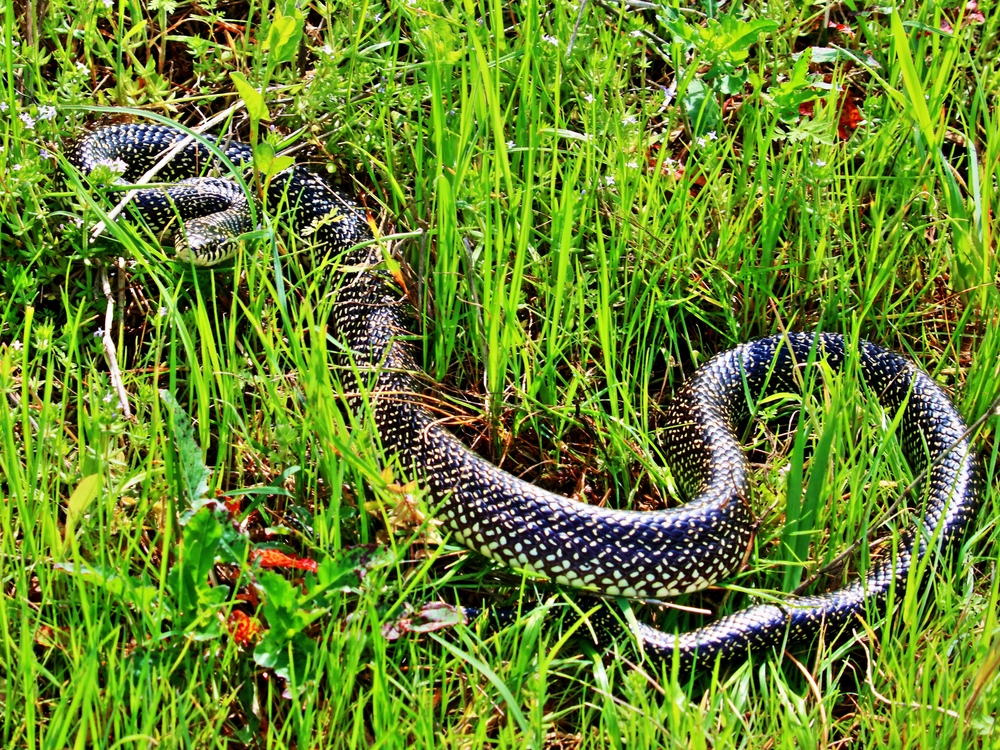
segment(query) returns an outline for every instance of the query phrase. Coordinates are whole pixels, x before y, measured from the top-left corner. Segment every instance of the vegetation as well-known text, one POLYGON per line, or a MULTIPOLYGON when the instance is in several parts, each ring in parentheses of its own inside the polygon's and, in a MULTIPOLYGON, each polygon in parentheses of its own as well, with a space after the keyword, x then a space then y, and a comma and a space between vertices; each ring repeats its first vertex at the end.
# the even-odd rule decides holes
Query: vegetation
MULTIPOLYGON (((260 143, 264 172, 285 154, 309 163, 367 206, 423 319, 422 356, 456 431, 494 462, 547 488, 622 507, 656 508, 674 502, 657 445, 665 398, 706 358, 749 338, 787 330, 835 330, 907 353, 953 391, 994 473, 1000 337, 994 210, 1000 176, 998 25, 992 0, 907 1, 895 7, 777 3, 670 5, 635 0, 291 3, 152 0, 5 0, 0 62, 0 736, 9 748, 778 747, 999 747, 998 498, 994 488, 959 560, 936 561, 888 619, 827 636, 821 646, 688 677, 637 654, 625 634, 612 649, 589 646, 574 593, 498 568, 443 538, 418 484, 378 447, 368 421, 345 414, 324 326, 339 266, 266 222, 232 261, 211 272, 176 263, 139 221, 106 221, 120 189, 89 190, 66 162, 69 144, 94 122, 162 118, 260 143), (458 623, 452 604, 520 606, 515 622, 497 631, 458 623)), ((716 614, 738 610, 760 593, 834 587, 889 551, 910 518, 893 505, 911 479, 891 430, 848 372, 803 399, 761 405, 765 419, 747 436, 756 469, 758 537, 747 567, 724 586, 680 603, 716 614), (826 567, 854 543, 845 567, 826 567)), ((698 626, 703 614, 633 604, 634 614, 669 630, 698 626)))

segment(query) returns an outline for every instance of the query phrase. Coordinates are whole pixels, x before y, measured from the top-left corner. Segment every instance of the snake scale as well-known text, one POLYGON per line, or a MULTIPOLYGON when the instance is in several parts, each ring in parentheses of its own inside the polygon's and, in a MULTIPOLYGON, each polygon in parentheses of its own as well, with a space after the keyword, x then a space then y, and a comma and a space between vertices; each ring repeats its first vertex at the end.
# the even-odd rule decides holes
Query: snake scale
MULTIPOLYGON (((600 508, 542 490, 486 462, 457 440, 422 403, 419 370, 408 342, 414 314, 371 246, 372 234, 361 210, 308 169, 297 165, 272 179, 263 198, 271 210, 282 205, 294 231, 315 243, 344 251, 342 280, 333 307, 331 329, 344 346, 340 361, 346 391, 366 390, 368 399, 351 399, 372 409, 382 447, 425 478, 439 517, 454 539, 498 562, 548 577, 559 584, 636 599, 656 599, 699 590, 732 573, 743 563, 753 537, 754 521, 748 502, 748 464, 736 433, 750 416, 752 403, 773 393, 799 390, 804 364, 816 358, 839 370, 851 354, 842 335, 795 333, 754 340, 713 357, 682 386, 669 408, 664 450, 676 480, 689 499, 685 505, 654 513, 600 508)), ((688 668, 816 637, 822 627, 834 634, 854 619, 882 614, 891 588, 901 598, 914 563, 932 551, 952 551, 964 537, 983 501, 983 471, 962 419, 941 387, 910 361, 864 340, 854 344, 863 380, 889 416, 901 413, 898 429, 904 455, 916 475, 926 471, 919 518, 899 536, 897 552, 873 563, 865 576, 829 593, 749 607, 691 632, 671 635, 641 624, 636 634, 647 654, 677 660, 688 668)), ((203 176, 218 160, 204 142, 194 141, 182 148, 156 179, 178 183, 139 191, 134 203, 153 230, 169 229, 178 216, 184 221, 174 242, 180 257, 207 266, 231 254, 236 234, 254 229, 245 192, 234 179, 203 176)), ((86 175, 101 165, 125 167, 120 182, 133 182, 186 134, 164 125, 129 124, 99 128, 80 140, 70 160, 86 175)), ((238 167, 251 162, 250 147, 220 139, 216 145, 238 167)))

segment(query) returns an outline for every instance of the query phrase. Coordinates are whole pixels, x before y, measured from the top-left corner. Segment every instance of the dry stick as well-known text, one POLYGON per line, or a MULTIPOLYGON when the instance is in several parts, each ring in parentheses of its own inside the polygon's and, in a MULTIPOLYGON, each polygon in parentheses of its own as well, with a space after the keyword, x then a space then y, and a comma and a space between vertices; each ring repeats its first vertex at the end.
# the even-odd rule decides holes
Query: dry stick
MULTIPOLYGON (((118 366, 116 349, 111 332, 114 319, 115 300, 109 282, 106 268, 103 264, 100 268, 99 280, 107 303, 103 333, 101 340, 112 386, 117 394, 123 414, 126 419, 132 418, 128 397, 121 378, 121 371, 118 366)), ((160 159, 144 174, 137 180, 139 184, 147 183, 182 150, 195 140, 193 135, 187 135, 166 151, 160 159)), ((193 129, 196 133, 201 134, 219 122, 228 118, 235 111, 243 106, 242 99, 193 129)), ((114 220, 142 188, 127 191, 120 202, 108 214, 108 220, 114 220)), ((97 239, 106 229, 106 223, 102 219, 95 227, 91 235, 91 242, 97 239)), ((119 270, 123 268, 122 258, 118 259, 119 270)))
POLYGON ((102 337, 105 356, 108 366, 111 383, 117 394, 125 419, 131 419, 132 415, 126 392, 121 377, 121 372, 117 364, 116 349, 111 333, 115 303, 106 268, 103 264, 100 268, 99 277, 103 293, 107 301, 105 320, 102 337))
POLYGON ((793 595, 800 595, 814 582, 822 575, 843 565, 845 561, 858 547, 862 542, 870 539, 881 525, 894 515, 905 498, 913 492, 920 483, 924 481, 929 474, 957 445, 961 441, 969 437, 981 427, 989 417, 997 414, 1000 407, 1000 395, 991 404, 989 408, 972 424, 965 431, 957 440, 924 468, 918 475, 897 497, 892 504, 875 523, 871 524, 869 533, 852 543, 840 554, 829 563, 818 570, 810 576, 793 591, 793 595))

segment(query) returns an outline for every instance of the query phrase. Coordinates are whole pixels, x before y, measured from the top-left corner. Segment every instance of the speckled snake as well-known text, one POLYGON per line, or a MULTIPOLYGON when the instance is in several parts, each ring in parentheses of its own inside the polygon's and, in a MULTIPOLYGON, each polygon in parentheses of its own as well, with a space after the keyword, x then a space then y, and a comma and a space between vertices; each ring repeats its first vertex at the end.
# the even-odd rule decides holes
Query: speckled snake
MULTIPOLYGON (((436 514, 455 540, 503 564, 546 576, 560 584, 636 599, 656 599, 703 589, 741 566, 752 538, 754 521, 748 502, 748 466, 736 430, 750 417, 750 405, 772 393, 798 390, 805 363, 820 358, 837 370, 849 359, 849 345, 840 335, 797 333, 754 340, 712 358, 684 384, 670 406, 664 448, 672 473, 689 500, 684 506, 646 513, 600 508, 547 492, 493 466, 460 443, 423 404, 417 366, 407 341, 413 313, 371 247, 372 232, 354 204, 304 167, 294 167, 271 180, 264 198, 270 208, 284 207, 294 231, 316 243, 344 250, 344 277, 332 312, 332 330, 345 347, 340 362, 346 391, 365 391, 369 398, 352 400, 371 406, 383 449, 422 476, 436 504, 436 514)), ((647 653, 667 658, 677 655, 685 667, 814 637, 822 626, 832 633, 855 618, 881 614, 891 588, 901 597, 914 562, 933 549, 953 549, 966 533, 983 500, 982 472, 962 419, 940 386, 914 364, 869 342, 854 343, 863 381, 889 415, 902 411, 898 429, 903 451, 914 473, 926 472, 921 516, 899 538, 895 555, 874 562, 864 577, 829 593, 750 607, 694 631, 674 636, 642 625, 637 635, 647 653)), ((184 221, 176 242, 182 257, 206 266, 230 255, 234 236, 253 228, 245 192, 233 179, 201 176, 217 159, 205 144, 197 141, 182 149, 157 178, 177 184, 139 191, 135 204, 153 230, 163 230, 179 217, 184 221)), ((85 175, 102 165, 123 165, 122 182, 134 181, 185 134, 163 125, 120 125, 98 129, 79 141, 72 160, 85 175)), ((223 141, 217 145, 236 166, 251 161, 249 146, 223 141)))

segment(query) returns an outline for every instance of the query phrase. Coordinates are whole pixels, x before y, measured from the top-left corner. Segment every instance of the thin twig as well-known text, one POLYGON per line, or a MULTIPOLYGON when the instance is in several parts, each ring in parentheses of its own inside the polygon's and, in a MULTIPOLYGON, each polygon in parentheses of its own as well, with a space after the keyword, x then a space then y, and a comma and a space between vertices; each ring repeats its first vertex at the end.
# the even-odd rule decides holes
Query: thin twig
POLYGON ((112 385, 116 392, 125 418, 130 420, 132 416, 127 394, 122 381, 120 368, 118 367, 116 349, 112 335, 115 303, 107 273, 106 266, 102 265, 100 269, 99 277, 103 293, 107 301, 105 320, 101 339, 112 385))

